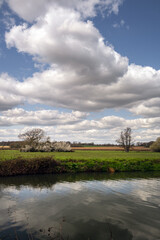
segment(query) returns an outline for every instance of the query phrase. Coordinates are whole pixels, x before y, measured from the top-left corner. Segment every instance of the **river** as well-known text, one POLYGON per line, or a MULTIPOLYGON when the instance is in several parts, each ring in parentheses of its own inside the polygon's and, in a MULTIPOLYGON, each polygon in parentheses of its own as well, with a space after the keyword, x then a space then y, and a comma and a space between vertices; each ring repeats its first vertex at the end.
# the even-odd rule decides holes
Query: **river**
POLYGON ((26 176, 8 177, 0 178, 0 240, 42 240, 66 240, 64 239, 73 240, 160 240, 160 173, 154 172, 147 173, 117 173, 113 174, 101 173, 70 174, 54 175, 44 175, 26 176))

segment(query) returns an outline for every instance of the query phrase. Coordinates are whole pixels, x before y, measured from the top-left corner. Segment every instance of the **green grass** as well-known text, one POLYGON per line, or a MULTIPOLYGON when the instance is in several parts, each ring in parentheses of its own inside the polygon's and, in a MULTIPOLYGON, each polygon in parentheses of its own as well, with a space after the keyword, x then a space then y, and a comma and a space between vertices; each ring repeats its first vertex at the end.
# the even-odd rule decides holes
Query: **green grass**
POLYGON ((1 150, 0 153, 0 161, 15 159, 20 157, 21 158, 30 159, 39 157, 42 158, 48 156, 52 156, 57 160, 67 160, 71 159, 74 160, 105 160, 109 161, 110 160, 139 160, 160 160, 160 153, 152 152, 138 152, 134 151, 127 153, 123 151, 89 151, 77 150, 74 152, 63 152, 43 153, 38 152, 34 153, 27 153, 21 152, 17 150, 1 150))
POLYGON ((160 171, 160 153, 146 152, 130 152, 128 153, 120 151, 80 151, 71 152, 37 153, 22 153, 18 151, 6 150, 0 150, 0 176, 4 176, 21 175, 30 174, 53 173, 76 172, 97 172, 95 171, 104 172, 109 172, 111 168, 118 172, 123 172, 127 171, 131 172, 136 171, 160 171))

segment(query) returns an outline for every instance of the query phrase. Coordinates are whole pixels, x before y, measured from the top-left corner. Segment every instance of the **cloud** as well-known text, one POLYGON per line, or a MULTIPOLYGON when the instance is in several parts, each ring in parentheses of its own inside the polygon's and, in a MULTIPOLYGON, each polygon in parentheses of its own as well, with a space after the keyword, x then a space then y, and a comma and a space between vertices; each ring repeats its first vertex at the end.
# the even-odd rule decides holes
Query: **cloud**
POLYGON ((81 79, 77 79, 85 82, 90 81, 97 83, 109 83, 117 81, 127 70, 128 64, 128 59, 121 56, 109 46, 105 45, 103 38, 97 29, 96 29, 91 21, 85 22, 81 20, 79 13, 72 10, 68 10, 60 8, 52 8, 45 16, 30 27, 25 24, 13 27, 10 32, 6 33, 6 42, 8 47, 16 47, 19 52, 25 52, 33 55, 36 60, 50 64, 51 68, 56 72, 74 72, 81 79))
POLYGON ((24 0, 6 0, 8 3, 10 8, 17 14, 22 18, 27 21, 31 22, 35 20, 41 16, 43 16, 48 12, 50 8, 55 8, 60 7, 66 9, 74 9, 74 10, 79 12, 83 18, 92 17, 96 15, 98 10, 105 11, 109 12, 108 13, 108 14, 115 13, 113 14, 118 14, 119 8, 120 6, 123 2, 123 0, 66 0, 68 1, 62 0, 37 0, 31 1, 33 0, 28 0, 27 2, 24 0))
POLYGON ((18 135, 20 131, 20 129, 16 128, 17 129, 5 128, 6 129, 0 128, 0 141, 10 141, 14 140, 13 141, 18 139, 18 135))
POLYGON ((31 126, 35 125, 44 126, 42 125, 49 126, 64 125, 68 124, 71 125, 76 123, 80 121, 88 115, 85 113, 80 112, 76 111, 73 111, 70 113, 59 112, 55 110, 47 110, 31 111, 27 111, 21 108, 16 108, 11 110, 5 111, 2 112, 0 118, 0 126, 5 126, 22 125, 31 126))
POLYGON ((5 0, 0 0, 0 9, 2 5, 4 1, 5 0))
MULTIPOLYGON (((129 64, 127 58, 120 55, 104 40, 101 34, 91 21, 91 17, 96 16, 98 12, 105 10, 107 14, 117 14, 119 7, 123 1, 99 0, 70 0, 66 1, 62 0, 37 0, 33 1, 15 0, 7 0, 9 7, 25 21, 22 24, 13 26, 5 35, 6 44, 8 48, 15 47, 18 52, 30 54, 33 58, 35 65, 48 65, 47 69, 43 68, 38 72, 20 82, 6 74, 0 75, 0 111, 3 111, 0 116, 0 122, 1 126, 18 126, 12 137, 14 138, 24 126, 40 126, 50 133, 53 139, 62 140, 66 139, 71 140, 105 142, 114 142, 119 136, 120 131, 126 127, 131 127, 136 131, 135 136, 136 139, 151 139, 156 136, 156 133, 147 136, 147 128, 154 129, 158 129, 160 121, 159 115, 160 105, 160 72, 150 67, 144 67, 133 64, 129 64), (87 117, 87 111, 99 111, 107 108, 122 109, 127 109, 135 115, 141 116, 132 120, 127 120, 124 118, 113 116, 101 118, 97 120, 89 120, 87 117), (50 106, 70 109, 75 110, 70 113, 61 112, 50 110, 28 111, 16 107, 27 102, 30 104, 36 103, 50 106), (142 127, 143 133, 145 137, 141 136, 142 127)), ((124 27, 125 23, 123 19, 119 24, 124 27)))
POLYGON ((16 140, 19 133, 27 131, 29 129, 36 127, 42 128, 51 138, 53 140, 60 140, 79 141, 84 142, 111 143, 115 143, 116 139, 118 139, 120 132, 127 127, 131 127, 133 131, 134 141, 144 141, 157 139, 155 138, 159 136, 160 130, 159 132, 160 117, 149 118, 125 119, 125 118, 112 115, 113 116, 108 116, 94 120, 89 118, 88 114, 80 112, 74 111, 69 113, 65 112, 60 112, 56 110, 49 110, 27 111, 21 108, 16 108, 8 111, 3 111, 0 116, 0 126, 9 128, 4 130, 4 129, 0 131, 1 139, 12 139, 16 140), (10 127, 14 126, 14 131, 10 127))
POLYGON ((24 96, 30 101, 40 102, 55 106, 56 105, 64 107, 67 107, 84 110, 97 110, 108 107, 121 108, 126 105, 130 106, 130 111, 137 115, 148 116, 159 116, 159 104, 160 100, 159 95, 159 77, 156 71, 150 68, 145 68, 134 66, 129 67, 129 72, 119 82, 110 85, 98 84, 97 85, 86 83, 80 84, 80 79, 75 86, 75 75, 71 73, 67 75, 69 80, 66 84, 63 74, 65 73, 57 74, 52 70, 48 70, 42 73, 35 74, 33 78, 28 79, 24 82, 21 83, 10 77, 6 74, 2 74, 0 78, 1 86, 0 93, 1 91, 1 99, 0 109, 3 110, 10 108, 23 103, 24 96), (53 78, 55 82, 51 82, 53 78))
POLYGON ((130 109, 131 112, 136 115, 140 115, 146 117, 157 117, 159 115, 160 109, 160 98, 156 97, 158 98, 152 98, 147 101, 142 102, 138 105, 134 106, 130 109))
POLYGON ((12 78, 7 74, 6 73, 2 73, 0 76, 0 111, 9 109, 14 107, 18 105, 23 103, 24 99, 20 94, 17 89, 18 85, 19 82, 12 78))
POLYGON ((122 19, 119 23, 115 23, 112 25, 114 29, 115 28, 122 28, 123 27, 127 29, 128 31, 130 29, 129 25, 127 25, 125 21, 122 19))
POLYGON ((3 18, 1 20, 2 22, 5 26, 7 30, 10 30, 16 23, 15 19, 13 18, 11 13, 7 11, 3 11, 2 15, 3 13, 3 18))
MULTIPOLYGON (((152 111, 154 111, 154 116, 159 116, 159 112, 156 112, 158 106, 157 104, 160 100, 159 94, 160 90, 160 71, 157 71, 150 67, 143 67, 131 64, 128 68, 128 71, 119 80, 111 82, 105 82, 103 76, 104 72, 103 71, 96 76, 96 72, 92 77, 84 73, 84 75, 79 74, 73 70, 62 70, 57 68, 56 70, 50 69, 43 72, 34 74, 33 77, 27 79, 21 84, 19 84, 19 90, 23 96, 26 96, 31 102, 47 104, 51 106, 56 106, 73 109, 81 111, 95 111, 107 108, 127 108, 136 114, 141 114, 138 110, 142 103, 143 102, 152 102, 152 111), (153 101, 156 97, 156 101, 153 101)), ((115 79, 115 72, 113 72, 112 78, 115 79)))
POLYGON ((160 122, 160 117, 154 118, 147 118, 149 119, 144 118, 130 119, 128 120, 124 118, 115 116, 109 116, 96 120, 83 120, 75 124, 68 125, 59 127, 60 129, 63 128, 63 130, 67 130, 77 131, 104 130, 111 130, 116 132, 118 128, 119 132, 120 131, 124 128, 129 127, 136 131, 139 129, 156 128, 157 128, 160 122))
POLYGON ((125 25, 125 21, 123 20, 121 20, 120 23, 114 23, 113 26, 115 28, 119 28, 124 26, 125 25))
POLYGON ((7 29, 8 29, 12 28, 15 24, 15 19, 11 17, 8 17, 3 19, 3 24, 5 24, 6 28, 7 29))
MULTIPOLYGON (((84 21, 79 10, 80 4, 85 3, 95 6, 96 1, 74 1, 73 6, 65 1, 55 1, 56 7, 52 5, 50 1, 47 1, 50 7, 46 9, 44 15, 40 17, 30 26, 26 24, 15 26, 6 34, 6 42, 8 47, 16 47, 19 52, 23 52, 31 54, 38 62, 46 63, 50 65, 48 69, 42 72, 38 72, 17 86, 21 95, 24 96, 29 103, 39 103, 82 111, 95 111, 107 108, 133 108, 134 105, 138 106, 143 102, 153 98, 159 98, 160 84, 160 72, 150 67, 146 67, 138 66, 134 64, 128 65, 128 59, 120 55, 110 46, 106 44, 100 32, 96 29, 91 21, 84 21)), ((104 2, 109 5, 109 0, 104 2)), ((34 4, 38 4, 36 0, 34 4)), ((17 4, 20 1, 16 0, 17 4)))

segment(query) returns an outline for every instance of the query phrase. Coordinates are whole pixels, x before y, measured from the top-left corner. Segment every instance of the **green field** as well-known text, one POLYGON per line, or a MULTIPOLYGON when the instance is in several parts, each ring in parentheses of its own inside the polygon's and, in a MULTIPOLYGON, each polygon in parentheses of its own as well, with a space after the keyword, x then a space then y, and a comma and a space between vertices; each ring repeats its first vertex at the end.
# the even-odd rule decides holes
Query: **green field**
POLYGON ((123 151, 89 151, 77 150, 74 152, 55 152, 49 153, 33 152, 24 153, 26 152, 21 152, 17 150, 1 150, 0 153, 0 161, 15 159, 20 157, 21 158, 30 159, 39 157, 42 158, 48 156, 52 156, 57 160, 71 160, 69 159, 76 160, 126 160, 160 160, 160 153, 152 152, 138 152, 134 151, 127 153, 123 151))
POLYGON ((128 153, 121 151, 86 151, 80 150, 73 152, 64 152, 42 153, 38 152, 34 153, 26 153, 14 150, 0 150, 0 176, 24 175, 33 174, 55 173, 90 172, 109 172, 113 170, 118 172, 149 171, 160 171, 160 153, 148 152, 135 152, 133 151, 128 153))

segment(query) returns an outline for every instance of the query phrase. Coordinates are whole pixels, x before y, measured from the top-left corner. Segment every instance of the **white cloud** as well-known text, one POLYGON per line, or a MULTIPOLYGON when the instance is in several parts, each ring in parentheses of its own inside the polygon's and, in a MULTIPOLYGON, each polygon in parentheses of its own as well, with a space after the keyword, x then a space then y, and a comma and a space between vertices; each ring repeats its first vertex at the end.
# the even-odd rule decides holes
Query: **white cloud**
MULTIPOLYGON (((95 111, 107 108, 122 108, 126 107, 136 114, 140 114, 138 110, 142 102, 152 102, 152 111, 154 111, 154 116, 159 116, 158 108, 157 100, 159 104, 160 99, 159 95, 160 89, 160 71, 157 71, 149 67, 143 67, 134 65, 130 65, 126 74, 118 80, 111 83, 107 82, 103 76, 104 72, 98 74, 94 73, 94 76, 90 76, 85 73, 81 75, 73 70, 62 70, 57 68, 56 70, 51 69, 43 72, 34 74, 32 78, 27 79, 21 84, 19 84, 19 90, 23 96, 26 96, 31 102, 40 103, 44 103, 53 106, 58 106, 83 111, 95 111), (157 101, 153 101, 156 97, 157 101)), ((115 80, 114 76, 111 77, 115 80)), ((142 111, 141 115, 144 115, 142 111)))
POLYGON ((119 22, 117 22, 112 25, 114 28, 122 28, 122 27, 127 29, 128 31, 130 29, 129 25, 127 25, 125 21, 123 19, 119 22))
POLYGON ((24 132, 31 128, 38 127, 42 128, 51 138, 53 140, 63 140, 88 142, 107 143, 115 143, 115 140, 118 139, 120 133, 123 129, 127 127, 131 127, 133 131, 134 141, 142 141, 153 140, 158 137, 160 132, 159 127, 160 121, 160 117, 154 118, 144 118, 130 119, 126 120, 125 118, 116 116, 109 116, 97 119, 98 120, 88 119, 87 113, 76 112, 66 113, 53 110, 26 111, 20 108, 16 108, 16 109, 5 111, 1 113, 0 118, 0 126, 2 127, 17 126, 18 128, 14 130, 10 128, 0 131, 1 139, 7 138, 8 139, 17 139, 17 137, 20 132, 24 132))
POLYGON ((122 57, 109 46, 105 45, 102 37, 98 30, 93 25, 92 21, 83 22, 80 17, 79 13, 72 10, 68 10, 60 8, 51 8, 43 19, 41 19, 35 24, 28 28, 26 24, 13 27, 10 32, 6 33, 6 42, 8 47, 16 47, 19 52, 26 52, 32 55, 37 59, 46 63, 49 63, 55 71, 70 72, 68 71, 75 72, 81 79, 81 81, 92 81, 96 84, 100 82, 105 83, 110 83, 118 80, 127 70, 128 62, 127 58, 122 57))
POLYGON ((2 5, 4 1, 5 0, 0 0, 0 9, 2 5))
POLYGON ((70 113, 59 112, 55 110, 47 110, 31 111, 27 111, 21 108, 16 108, 11 110, 5 111, 2 112, 0 118, 0 125, 3 126, 23 125, 31 126, 36 125, 54 126, 59 125, 74 124, 80 121, 88 115, 85 113, 80 112, 76 111, 73 111, 70 113))
POLYGON ((133 106, 130 110, 130 111, 136 115, 140 115, 146 117, 154 117, 159 116, 160 108, 160 98, 156 97, 158 98, 152 98, 147 101, 142 102, 138 105, 133 106))
POLYGON ((114 23, 113 26, 115 28, 119 28, 124 26, 125 25, 125 21, 123 20, 121 20, 120 23, 114 23))
MULTIPOLYGON (((114 142, 122 129, 128 126, 136 130, 136 139, 150 139, 156 136, 156 133, 147 136, 147 128, 154 129, 158 129, 160 121, 159 115, 160 105, 160 72, 150 67, 146 67, 138 66, 134 64, 128 65, 128 59, 119 54, 108 44, 104 40, 98 29, 96 29, 92 21, 86 19, 95 16, 98 11, 106 10, 107 14, 113 13, 117 14, 119 7, 123 2, 120 0, 78 0, 71 0, 67 1, 61 0, 37 0, 33 1, 15 0, 7 0, 11 9, 22 18, 31 23, 24 23, 18 26, 14 25, 6 34, 6 41, 8 48, 12 47, 16 47, 17 51, 27 53, 31 55, 37 65, 49 64, 48 69, 35 73, 30 77, 19 82, 4 73, 0 77, 0 112, 17 106, 26 102, 31 104, 36 103, 82 111, 82 113, 78 112, 67 113, 50 110, 28 111, 18 108, 3 112, 0 117, 0 122, 1 126, 7 126, 18 125, 22 130, 22 125, 31 126, 36 125, 41 126, 51 133, 52 137, 58 140, 62 140, 66 139, 71 140, 104 142, 106 137, 106 142, 114 142), (136 115, 141 115, 141 117, 133 120, 128 120, 115 116, 105 117, 98 120, 90 120, 86 119, 87 115, 83 112, 92 111, 99 111, 107 108, 122 109, 126 108, 136 115), (143 129, 145 138, 141 137, 141 128, 143 129), (46 127, 52 125, 57 127, 46 127)), ((125 21, 121 19, 120 26, 125 26, 125 21)), ((17 129, 13 135, 15 137, 19 130, 17 129)))
POLYGON ((9 31, 16 23, 15 19, 9 11, 3 11, 2 14, 3 14, 3 18, 1 19, 0 20, 5 26, 7 31, 8 30, 9 31))
POLYGON ((9 141, 16 140, 18 139, 18 135, 20 131, 17 127, 17 129, 5 128, 6 129, 0 128, 0 141, 9 141))
POLYGON ((15 24, 15 19, 11 17, 8 16, 3 19, 3 24, 5 24, 6 28, 7 29, 11 29, 15 24))
POLYGON ((66 0, 33 0, 35 1, 29 0, 28 1, 22 0, 6 0, 8 3, 11 9, 22 18, 27 21, 33 22, 31 21, 33 21, 41 16, 43 16, 48 12, 50 8, 55 8, 60 7, 66 9, 73 9, 77 11, 81 14, 81 16, 85 18, 90 17, 94 17, 96 14, 97 10, 106 11, 109 13, 107 14, 115 13, 113 14, 118 14, 119 8, 120 6, 123 2, 123 0, 66 0))
POLYGON ((24 98, 20 96, 20 92, 19 94, 17 87, 19 82, 12 78, 7 74, 1 74, 0 77, 0 111, 9 109, 14 107, 18 105, 23 103, 24 98))
MULTIPOLYGON (((61 0, 56 8, 51 5, 43 17, 39 18, 29 28, 26 24, 13 27, 10 32, 6 33, 6 40, 8 47, 14 46, 21 52, 26 52, 30 54, 40 61, 46 63, 50 64, 50 68, 40 73, 36 73, 31 77, 27 79, 22 83, 18 85, 19 92, 30 102, 48 104, 46 105, 68 108, 83 111, 95 111, 107 108, 120 108, 125 107, 132 108, 135 104, 139 105, 143 101, 147 101, 153 98, 159 98, 160 84, 160 71, 157 71, 150 67, 146 67, 138 66, 133 64, 128 67, 128 59, 121 56, 111 47, 105 44, 101 35, 91 21, 83 21, 79 12, 69 7, 63 6, 65 3, 61 0)), ((80 7, 79 2, 75 1, 77 7, 80 7)))

